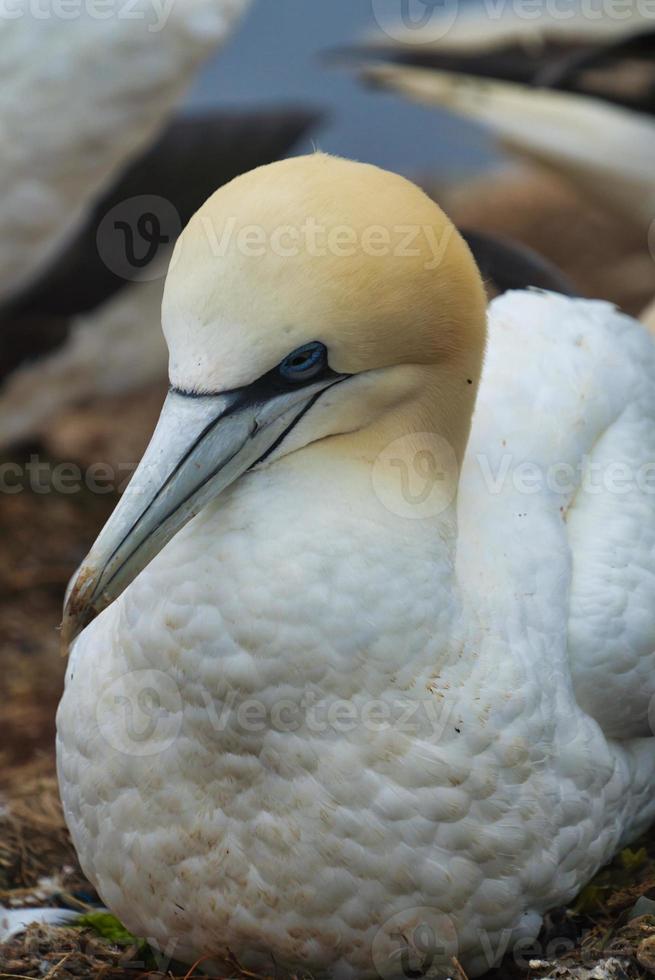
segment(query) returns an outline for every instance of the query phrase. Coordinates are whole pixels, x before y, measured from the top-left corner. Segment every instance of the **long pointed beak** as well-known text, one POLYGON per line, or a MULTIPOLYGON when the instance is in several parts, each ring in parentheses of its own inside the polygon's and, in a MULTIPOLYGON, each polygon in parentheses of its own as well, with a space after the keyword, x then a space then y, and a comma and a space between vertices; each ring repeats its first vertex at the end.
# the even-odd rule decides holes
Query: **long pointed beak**
POLYGON ((325 390, 345 377, 331 372, 329 376, 299 389, 271 392, 260 384, 217 395, 194 395, 172 390, 167 397, 150 444, 116 508, 71 582, 65 599, 61 640, 64 653, 76 637, 93 618, 119 596, 177 532, 208 503, 245 472, 270 454, 325 390))

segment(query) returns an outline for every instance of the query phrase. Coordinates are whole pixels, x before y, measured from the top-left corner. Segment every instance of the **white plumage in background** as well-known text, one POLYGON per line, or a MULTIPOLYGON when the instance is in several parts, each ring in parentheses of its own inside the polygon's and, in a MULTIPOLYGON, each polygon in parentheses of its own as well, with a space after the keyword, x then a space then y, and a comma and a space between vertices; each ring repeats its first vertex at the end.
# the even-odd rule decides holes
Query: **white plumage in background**
POLYGON ((159 5, 149 0, 136 0, 128 5, 117 3, 110 17, 97 15, 92 5, 79 4, 73 17, 61 17, 47 7, 41 18, 24 9, 20 17, 0 17, 0 262, 0 303, 28 284, 75 234, 92 203, 127 163, 153 141, 184 94, 203 60, 225 39, 250 0, 176 0, 159 5))
POLYGON ((566 17, 524 17, 507 5, 498 16, 491 16, 487 6, 470 4, 459 10, 452 24, 452 7, 433 8, 424 29, 406 30, 400 24, 386 30, 393 38, 352 50, 363 79, 423 103, 439 106, 472 119, 489 129, 503 147, 525 159, 540 162, 572 181, 581 193, 647 227, 655 211, 655 185, 652 162, 655 157, 655 71, 653 22, 641 17, 638 4, 622 10, 619 17, 589 17, 572 9, 566 17), (439 17, 445 24, 439 32, 439 17))

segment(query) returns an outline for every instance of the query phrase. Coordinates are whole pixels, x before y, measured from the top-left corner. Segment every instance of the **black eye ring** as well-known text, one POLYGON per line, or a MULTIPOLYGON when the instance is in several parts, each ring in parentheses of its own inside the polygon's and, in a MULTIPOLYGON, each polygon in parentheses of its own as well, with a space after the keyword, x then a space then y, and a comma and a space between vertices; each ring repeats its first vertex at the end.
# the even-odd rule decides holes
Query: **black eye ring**
POLYGON ((285 357, 278 367, 279 375, 286 381, 298 383, 309 381, 314 379, 324 372, 327 367, 327 348, 321 343, 316 341, 303 345, 285 357))

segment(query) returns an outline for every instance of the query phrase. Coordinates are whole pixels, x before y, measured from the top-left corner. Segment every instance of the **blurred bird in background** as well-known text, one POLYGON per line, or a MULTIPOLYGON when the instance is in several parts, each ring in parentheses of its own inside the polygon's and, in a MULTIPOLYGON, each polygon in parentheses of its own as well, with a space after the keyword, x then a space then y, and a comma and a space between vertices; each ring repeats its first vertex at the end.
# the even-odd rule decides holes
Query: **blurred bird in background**
POLYGON ((517 239, 558 265, 584 294, 607 297, 636 314, 655 291, 652 259, 645 245, 655 206, 653 167, 655 156, 655 30, 634 5, 618 18, 588 16, 571 8, 564 19, 543 13, 537 18, 527 18, 507 5, 493 18, 485 7, 471 4, 459 9, 454 19, 449 4, 431 14, 428 37, 399 23, 385 37, 338 52, 339 57, 354 62, 362 82, 461 115, 485 127, 520 168, 448 186, 427 179, 427 187, 458 223, 517 239))
MULTIPOLYGON (((316 113, 297 106, 245 111, 217 109, 194 115, 178 112, 179 103, 204 60, 218 48, 237 25, 250 0, 182 0, 160 10, 147 0, 138 0, 130 18, 97 19, 87 12, 73 21, 27 17, 0 21, 0 77, 6 80, 0 94, 0 129, 6 136, 0 178, 0 448, 44 433, 55 413, 90 396, 122 394, 166 377, 166 352, 158 325, 164 272, 178 232, 212 191, 243 171, 282 157, 316 120, 316 113)), ((86 419, 87 437, 95 445, 99 433, 92 419, 86 419)))
POLYGON ((24 16, 0 21, 0 72, 3 81, 0 107, 4 149, 0 183, 0 223, 4 233, 0 245, 0 298, 5 300, 36 277, 75 234, 95 201, 127 164, 156 138, 202 62, 226 38, 247 5, 247 0, 186 0, 171 5, 164 16, 145 0, 137 0, 130 17, 97 18, 84 9, 76 19, 24 16))

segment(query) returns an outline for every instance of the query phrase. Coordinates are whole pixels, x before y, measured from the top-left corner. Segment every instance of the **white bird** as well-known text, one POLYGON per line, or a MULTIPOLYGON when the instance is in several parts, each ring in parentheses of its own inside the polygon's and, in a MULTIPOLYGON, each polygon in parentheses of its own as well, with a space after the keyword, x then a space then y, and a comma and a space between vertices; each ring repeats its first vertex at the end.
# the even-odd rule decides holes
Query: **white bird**
POLYGON ((655 210, 655 185, 652 162, 655 152, 655 32, 636 4, 624 16, 591 18, 583 10, 568 17, 526 17, 508 6, 494 19, 486 6, 468 5, 462 10, 447 4, 433 8, 421 29, 387 24, 386 31, 394 39, 354 49, 363 79, 422 103, 439 106, 481 123, 509 152, 563 174, 584 194, 609 209, 648 226, 655 210))
POLYGON ((55 8, 21 10, 18 4, 0 22, 0 132, 3 147, 0 166, 0 301, 5 301, 41 273, 80 228, 91 205, 122 168, 147 146, 163 127, 176 103, 181 99, 203 59, 222 42, 250 0, 129 0, 117 0, 112 10, 81 3, 61 17, 55 8))
POLYGON ((655 690, 655 343, 643 326, 606 304, 537 291, 509 292, 489 305, 469 250, 441 210, 412 183, 371 166, 317 154, 259 168, 222 187, 196 214, 178 241, 165 288, 163 315, 172 387, 153 438, 131 485, 71 584, 65 610, 64 643, 74 638, 58 720, 58 769, 65 814, 83 868, 109 908, 132 930, 182 960, 234 961, 254 969, 302 969, 339 978, 408 976, 407 970, 449 971, 454 955, 471 976, 485 972, 521 937, 536 937, 546 909, 570 901, 602 864, 655 818, 655 746, 649 721, 655 690))

